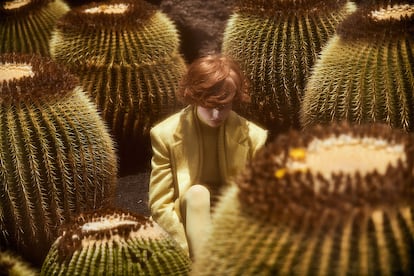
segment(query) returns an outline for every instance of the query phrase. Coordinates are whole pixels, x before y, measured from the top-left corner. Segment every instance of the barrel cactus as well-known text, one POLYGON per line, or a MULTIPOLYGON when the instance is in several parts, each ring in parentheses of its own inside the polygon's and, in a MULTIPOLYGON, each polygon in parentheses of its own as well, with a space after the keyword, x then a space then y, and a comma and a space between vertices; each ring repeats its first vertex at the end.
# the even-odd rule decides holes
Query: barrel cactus
POLYGON ((115 189, 117 169, 117 162, 113 143, 106 127, 95 106, 78 84, 78 80, 64 68, 48 58, 36 55, 4 54, 0 56, 0 223, 0 247, 11 248, 19 252, 30 261, 40 263, 58 234, 57 229, 59 225, 71 216, 83 211, 97 208, 111 204, 115 189))
POLYGON ((192 268, 192 275, 384 275, 412 275, 414 271, 414 210, 413 201, 414 191, 413 178, 414 160, 413 135, 391 128, 387 125, 329 125, 331 126, 309 128, 304 132, 293 131, 288 134, 282 134, 259 153, 234 186, 224 193, 213 215, 211 232, 192 268))
POLYGON ((37 269, 33 267, 29 263, 24 260, 18 255, 16 253, 8 251, 1 251, 0 249, 0 274, 2 275, 19 276, 37 276, 39 273, 37 269))
POLYGON ((260 123, 273 132, 299 127, 299 112, 306 80, 319 53, 330 37, 334 34, 336 26, 349 14, 356 9, 353 2, 333 0, 301 0, 274 0, 268 1, 240 0, 236 1, 238 7, 233 13, 227 23, 223 37, 222 52, 232 57, 239 62, 250 81, 251 87, 251 103, 238 108, 239 113, 244 116, 260 123))
POLYGON ((184 250, 157 224, 150 218, 116 209, 114 210, 103 210, 82 214, 73 221, 62 227, 62 233, 52 246, 41 269, 41 276, 54 275, 83 275, 87 276, 92 275, 149 275, 187 275, 190 267, 190 259, 184 250))
POLYGON ((11 52, 30 54, 38 54, 44 56, 50 56, 49 46, 49 42, 53 28, 54 28, 57 20, 66 13, 69 9, 68 5, 62 0, 11 0, 0 2, 0 53, 13 53, 11 52))
POLYGON ((377 1, 377 4, 360 4, 357 11, 338 26, 337 34, 330 40, 322 52, 314 67, 313 72, 306 86, 301 115, 301 124, 305 127, 317 124, 346 120, 353 123, 364 123, 377 122, 386 123, 395 128, 401 128, 407 131, 414 131, 414 125, 414 6, 411 1, 377 1))
POLYGON ((157 121, 181 107, 175 96, 175 92, 178 87, 178 83, 187 68, 185 62, 179 51, 179 37, 175 26, 171 20, 154 6, 142 0, 113 0, 105 3, 93 3, 74 8, 60 19, 51 41, 51 52, 54 59, 68 66, 74 73, 78 75, 84 88, 96 102, 104 119, 108 123, 115 138, 118 143, 122 172, 127 165, 136 162, 137 157, 146 155, 149 143, 149 129, 157 121))

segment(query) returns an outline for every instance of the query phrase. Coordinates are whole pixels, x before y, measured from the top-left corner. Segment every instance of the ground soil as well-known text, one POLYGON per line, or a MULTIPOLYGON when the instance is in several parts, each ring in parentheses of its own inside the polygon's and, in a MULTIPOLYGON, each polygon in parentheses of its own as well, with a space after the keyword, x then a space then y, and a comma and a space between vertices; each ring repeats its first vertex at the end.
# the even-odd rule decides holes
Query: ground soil
MULTIPOLYGON (((227 20, 231 13, 234 0, 152 0, 148 0, 171 18, 176 25, 181 39, 181 51, 188 64, 198 57, 210 53, 220 53, 223 34, 227 20)), ((148 207, 148 189, 150 170, 148 160, 144 160, 145 164, 138 169, 120 177, 118 182, 116 198, 115 202, 117 206, 149 217, 150 213, 148 207)))

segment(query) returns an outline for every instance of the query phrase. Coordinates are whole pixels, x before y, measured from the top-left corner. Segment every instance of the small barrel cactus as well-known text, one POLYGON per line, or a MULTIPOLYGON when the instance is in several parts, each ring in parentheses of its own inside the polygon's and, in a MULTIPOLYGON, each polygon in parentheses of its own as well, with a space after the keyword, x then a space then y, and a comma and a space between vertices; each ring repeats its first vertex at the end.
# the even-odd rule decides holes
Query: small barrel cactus
POLYGON ((44 56, 50 56, 49 41, 53 30, 58 19, 66 13, 69 9, 68 5, 62 0, 11 0, 0 2, 0 53, 11 53, 38 54, 44 56))
POLYGON ((41 262, 58 233, 58 226, 71 216, 83 211, 102 207, 112 203, 117 177, 117 161, 112 140, 105 125, 96 108, 78 84, 78 80, 63 67, 48 58, 36 55, 4 54, 0 56, 0 215, 0 247, 11 248, 21 253, 30 261, 41 262))
POLYGON ((20 257, 20 256, 13 252, 7 251, 0 251, 0 275, 19 276, 37 276, 39 273, 37 269, 33 267, 27 262, 20 257))
POLYGON ((177 29, 171 20, 154 6, 142 0, 114 0, 104 3, 93 3, 74 8, 60 19, 51 41, 51 50, 53 59, 68 66, 80 79, 83 86, 95 101, 103 117, 110 127, 113 135, 118 144, 122 173, 126 166, 137 161, 137 157, 145 155, 149 144, 149 129, 156 122, 181 107, 175 95, 178 84, 186 69, 186 64, 179 51, 179 39, 177 29))
POLYGON ((239 0, 237 6, 227 23, 223 37, 222 52, 232 57, 239 62, 250 81, 251 89, 251 103, 238 108, 239 113, 244 116, 260 123, 272 132, 280 132, 286 129, 299 127, 299 113, 304 91, 306 79, 310 74, 310 70, 323 46, 334 33, 337 26, 345 17, 355 10, 355 5, 351 2, 346 1, 306 0, 301 1, 293 0, 273 0, 269 1, 239 0))
POLYGON ((313 125, 346 120, 353 123, 369 123, 373 122, 386 123, 396 128, 401 128, 407 131, 414 131, 414 29, 414 6, 411 1, 399 1, 393 4, 386 4, 394 1, 376 1, 387 3, 367 4, 360 4, 357 11, 346 19, 338 26, 337 33, 328 43, 322 52, 314 67, 306 87, 301 114, 301 123, 304 128, 313 125))
POLYGON ((386 125, 359 125, 351 126, 342 124, 310 128, 303 132, 292 131, 288 134, 282 134, 259 153, 238 180, 236 184, 224 193, 213 215, 211 232, 192 268, 192 275, 384 275, 412 275, 414 271, 414 147, 414 136, 386 125))
POLYGON ((62 227, 62 233, 52 246, 41 269, 41 276, 54 275, 83 275, 87 276, 94 275, 120 276, 125 275, 187 275, 190 268, 190 259, 184 250, 157 224, 150 218, 116 209, 117 210, 103 210, 82 214, 73 221, 62 227))

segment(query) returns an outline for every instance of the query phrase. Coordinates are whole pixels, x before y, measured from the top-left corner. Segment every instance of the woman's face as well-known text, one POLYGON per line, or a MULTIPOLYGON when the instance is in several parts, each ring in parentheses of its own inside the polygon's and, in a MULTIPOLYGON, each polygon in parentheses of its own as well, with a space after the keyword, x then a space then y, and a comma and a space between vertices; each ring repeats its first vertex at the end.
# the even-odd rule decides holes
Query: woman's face
POLYGON ((223 124, 229 115, 231 110, 232 110, 232 103, 228 103, 230 104, 223 105, 216 107, 212 108, 208 108, 200 106, 197 106, 197 113, 200 119, 209 126, 212 127, 218 127, 222 124, 223 124))

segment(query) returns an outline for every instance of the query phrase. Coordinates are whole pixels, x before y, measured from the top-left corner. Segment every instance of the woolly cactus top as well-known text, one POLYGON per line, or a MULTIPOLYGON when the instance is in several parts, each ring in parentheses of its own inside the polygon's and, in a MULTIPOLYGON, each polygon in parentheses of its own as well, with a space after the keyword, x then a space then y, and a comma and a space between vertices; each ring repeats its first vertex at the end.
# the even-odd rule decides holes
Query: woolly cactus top
POLYGON ((414 36, 414 4, 409 4, 408 1, 398 1, 399 3, 390 4, 362 5, 358 8, 356 12, 347 17, 337 28, 338 35, 342 38, 347 40, 366 39, 371 40, 385 37, 392 38, 406 37, 412 39, 414 36))
POLYGON ((302 12, 307 13, 316 13, 329 11, 341 9, 345 5, 347 1, 345 0, 330 0, 326 1, 322 0, 259 0, 238 0, 235 5, 237 9, 242 12, 272 14, 278 13, 283 14, 298 13, 302 12))
POLYGON ((35 55, 11 54, 2 54, 0 57, 0 103, 15 104, 21 102, 26 102, 35 101, 44 98, 56 98, 57 95, 60 98, 66 94, 71 92, 79 83, 78 79, 74 76, 62 66, 48 58, 35 55))
POLYGON ((119 30, 128 29, 138 29, 157 11, 155 6, 142 0, 111 0, 103 3, 95 2, 74 8, 59 20, 58 26, 64 30, 76 28, 77 30, 81 26, 91 29, 115 29, 119 30))
POLYGON ((152 219, 136 214, 119 210, 113 211, 99 211, 82 214, 73 221, 62 227, 62 238, 59 244, 59 254, 62 256, 72 256, 73 253, 82 246, 93 243, 99 243, 103 241, 140 238, 156 240, 168 234, 159 226, 152 219))
POLYGON ((414 194, 413 177, 414 159, 413 136, 384 125, 369 125, 351 126, 343 124, 322 127, 318 126, 303 132, 292 132, 288 135, 282 135, 273 143, 260 152, 239 182, 239 196, 246 212, 263 219, 274 221, 281 221, 285 218, 295 217, 300 219, 305 214, 315 218, 315 222, 322 211, 329 209, 333 212, 348 213, 352 211, 371 209, 381 206, 411 206, 414 194))
POLYGON ((0 21, 2 20, 1 19, 5 19, 8 17, 21 16, 27 14, 28 14, 41 8, 53 1, 51 0, 13 0, 7 1, 7 0, 1 3, 0 2, 0 21))

